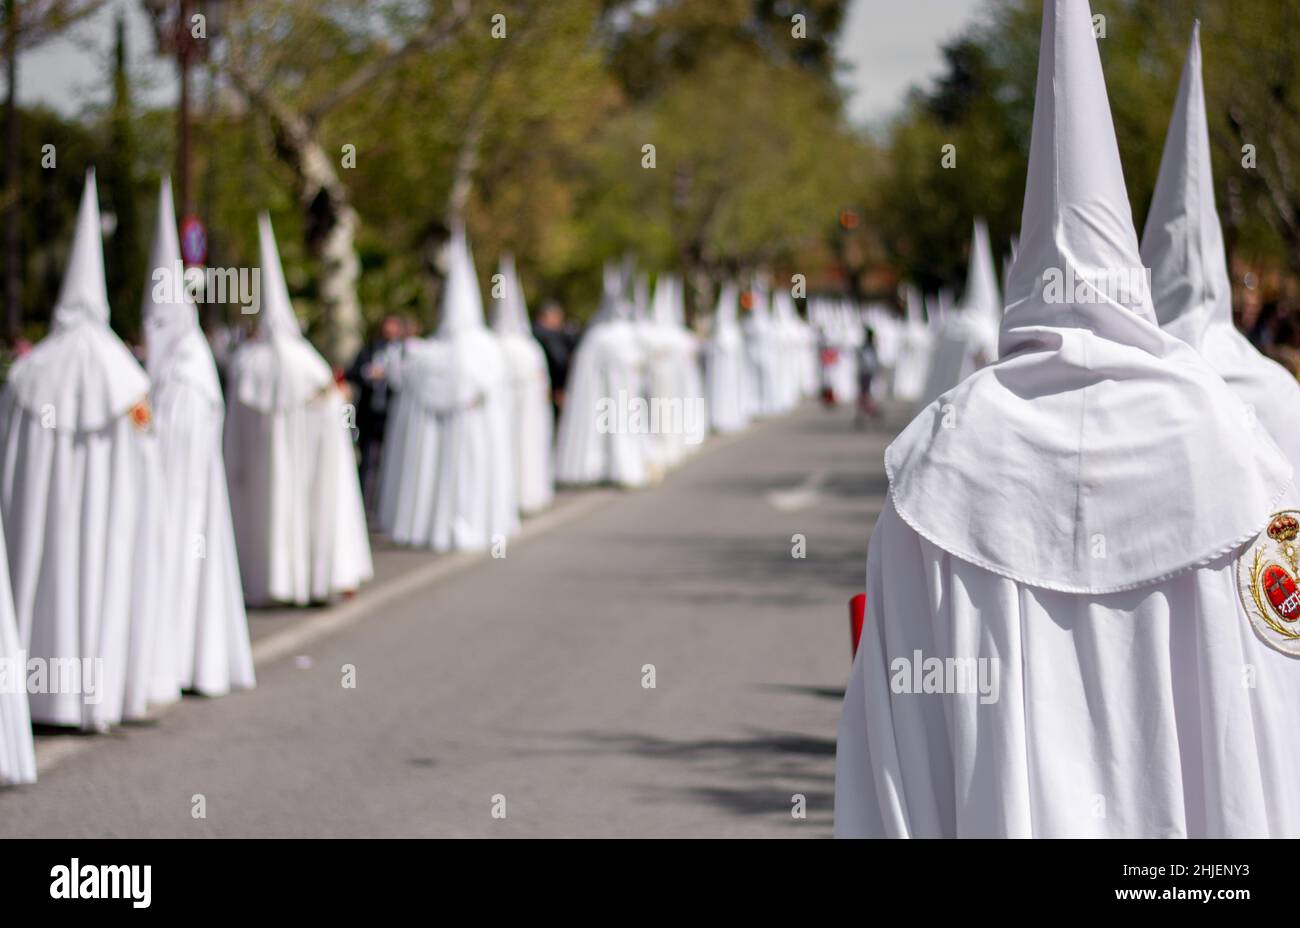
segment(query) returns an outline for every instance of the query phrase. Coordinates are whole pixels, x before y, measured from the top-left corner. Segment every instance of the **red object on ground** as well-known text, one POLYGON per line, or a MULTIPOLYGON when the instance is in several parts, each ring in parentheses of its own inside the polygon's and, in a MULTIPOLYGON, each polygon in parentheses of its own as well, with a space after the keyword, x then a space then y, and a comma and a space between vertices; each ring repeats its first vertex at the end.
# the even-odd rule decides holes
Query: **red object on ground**
POLYGON ((850 598, 849 606, 852 653, 855 658, 858 648, 865 618, 866 598, 866 593, 860 593, 850 598))

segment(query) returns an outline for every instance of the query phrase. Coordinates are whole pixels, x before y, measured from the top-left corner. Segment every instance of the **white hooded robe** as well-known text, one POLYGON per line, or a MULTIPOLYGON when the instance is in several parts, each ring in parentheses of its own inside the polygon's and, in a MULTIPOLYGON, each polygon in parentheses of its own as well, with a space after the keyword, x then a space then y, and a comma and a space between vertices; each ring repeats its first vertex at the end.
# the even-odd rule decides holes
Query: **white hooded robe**
POLYGON ((1020 256, 1013 267, 997 362, 973 374, 946 396, 957 416, 949 428, 937 403, 926 407, 885 453, 891 497, 873 532, 868 556, 866 622, 846 694, 837 750, 835 829, 840 836, 1300 836, 1300 796, 1292 786, 1300 755, 1292 712, 1300 697, 1300 645, 1263 627, 1240 588, 1244 555, 1292 530, 1281 511, 1297 509, 1290 466, 1234 395, 1195 352, 1158 328, 1146 291, 1063 302, 1045 299, 1044 271, 1068 267, 1082 275, 1141 268, 1087 0, 1047 0, 1045 11, 1020 256))
POLYGON ((923 403, 928 403, 942 395, 982 366, 996 359, 1001 310, 1001 300, 998 293, 995 269, 987 227, 982 219, 976 221, 971 243, 967 283, 961 306, 946 314, 934 338, 926 385, 922 398, 923 403))
POLYGON ((224 403, 216 365, 187 291, 178 286, 181 264, 170 181, 162 180, 143 313, 154 420, 157 427, 167 504, 165 561, 155 580, 164 586, 164 614, 172 616, 177 677, 182 688, 213 696, 254 686, 254 672, 222 448, 224 403))
POLYGON ((94 171, 88 173, 77 219, 75 239, 49 334, 12 368, 0 404, 0 512, 9 551, 9 567, 20 642, 30 658, 43 662, 50 672, 46 690, 29 694, 33 722, 98 729, 145 716, 148 702, 167 702, 179 697, 171 635, 174 617, 160 610, 160 582, 165 512, 156 434, 148 402, 150 380, 110 327, 94 171), (54 662, 79 660, 97 683, 93 694, 78 686, 53 684, 54 662))
POLYGON ((262 307, 257 335, 241 344, 231 359, 229 400, 224 433, 225 458, 240 570, 246 602, 259 606, 280 603, 300 605, 327 601, 336 594, 353 592, 374 573, 350 430, 351 420, 327 362, 303 336, 292 307, 269 217, 264 212, 259 218, 262 307))
POLYGON ((706 376, 707 396, 712 426, 715 431, 725 434, 742 430, 749 425, 749 409, 745 399, 746 377, 745 344, 737 319, 739 292, 735 284, 725 283, 721 289, 715 314, 713 328, 706 355, 706 376))
POLYGON ((909 286, 906 291, 905 318, 900 330, 898 351, 893 380, 893 395, 895 399, 908 402, 919 400, 924 390, 928 374, 933 332, 926 324, 923 300, 920 292, 913 286, 909 286))
POLYGON ((660 466, 652 453, 648 435, 634 431, 621 420, 620 411, 638 398, 644 398, 647 357, 632 320, 632 308, 627 298, 624 278, 615 266, 606 265, 601 306, 591 320, 574 353, 557 437, 556 460, 556 482, 576 486, 609 483, 626 488, 641 487, 662 477, 660 466))
POLYGON ((1261 354, 1233 324, 1231 287, 1221 226, 1216 210, 1203 86, 1198 23, 1189 48, 1142 244, 1143 263, 1151 269, 1154 307, 1161 327, 1194 347, 1253 411, 1295 467, 1300 468, 1300 382, 1282 366, 1261 354))
POLYGON ((407 342, 396 374, 397 401, 389 423, 381 478, 380 525, 399 544, 442 550, 485 550, 519 531, 512 428, 512 372, 498 338, 485 325, 479 284, 465 232, 458 228, 449 242, 449 271, 442 297, 442 317, 434 337, 407 342))
POLYGON ((551 387, 545 355, 541 346, 532 334, 523 291, 512 256, 507 254, 501 260, 502 296, 495 301, 492 325, 504 352, 512 381, 512 432, 519 510, 526 516, 548 508, 554 499, 553 449, 554 420, 550 397, 551 387))

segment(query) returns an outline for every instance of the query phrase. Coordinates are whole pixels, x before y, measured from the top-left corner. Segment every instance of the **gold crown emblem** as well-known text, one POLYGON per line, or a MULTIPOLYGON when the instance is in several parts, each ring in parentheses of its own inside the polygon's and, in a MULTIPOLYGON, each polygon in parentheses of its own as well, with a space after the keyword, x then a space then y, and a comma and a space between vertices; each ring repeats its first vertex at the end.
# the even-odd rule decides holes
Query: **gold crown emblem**
POLYGON ((1268 537, 1278 541, 1290 541, 1296 538, 1300 531, 1300 522, 1294 516, 1282 514, 1275 517, 1270 523, 1267 529, 1268 537))

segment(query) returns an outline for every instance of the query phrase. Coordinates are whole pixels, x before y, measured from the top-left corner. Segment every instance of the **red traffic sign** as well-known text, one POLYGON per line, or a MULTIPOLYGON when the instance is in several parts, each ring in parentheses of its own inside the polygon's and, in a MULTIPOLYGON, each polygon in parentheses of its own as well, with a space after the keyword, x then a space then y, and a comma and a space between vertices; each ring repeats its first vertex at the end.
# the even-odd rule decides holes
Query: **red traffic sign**
POLYGON ((183 260, 188 265, 201 265, 206 261, 207 253, 207 232, 203 224, 197 217, 187 216, 181 222, 179 229, 180 246, 183 260))

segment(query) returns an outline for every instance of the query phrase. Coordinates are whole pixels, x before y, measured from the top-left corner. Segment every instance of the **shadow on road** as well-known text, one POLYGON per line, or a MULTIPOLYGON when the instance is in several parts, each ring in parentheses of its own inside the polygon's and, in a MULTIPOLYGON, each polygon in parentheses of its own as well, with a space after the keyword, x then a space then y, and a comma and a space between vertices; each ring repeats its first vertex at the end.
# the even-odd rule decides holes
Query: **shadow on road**
POLYGON ((723 810, 738 816, 762 816, 791 824, 791 838, 811 828, 816 836, 827 836, 832 823, 835 739, 755 728, 743 737, 730 738, 673 739, 640 733, 581 732, 560 736, 577 744, 561 753, 642 757, 674 765, 661 781, 640 786, 646 802, 675 804, 684 800, 723 810), (798 819, 792 815, 796 795, 802 796, 806 818, 798 819))
POLYGON ((633 566, 612 571, 606 563, 592 570, 592 579, 648 588, 658 600, 686 602, 697 606, 745 603, 791 608, 827 600, 828 590, 839 590, 845 601, 862 587, 865 570, 865 542, 828 544, 815 536, 807 539, 806 557, 793 558, 790 537, 760 538, 744 535, 647 534, 643 532, 605 535, 600 541, 607 547, 623 546, 641 552, 656 552, 652 562, 632 556, 609 561, 633 566))

